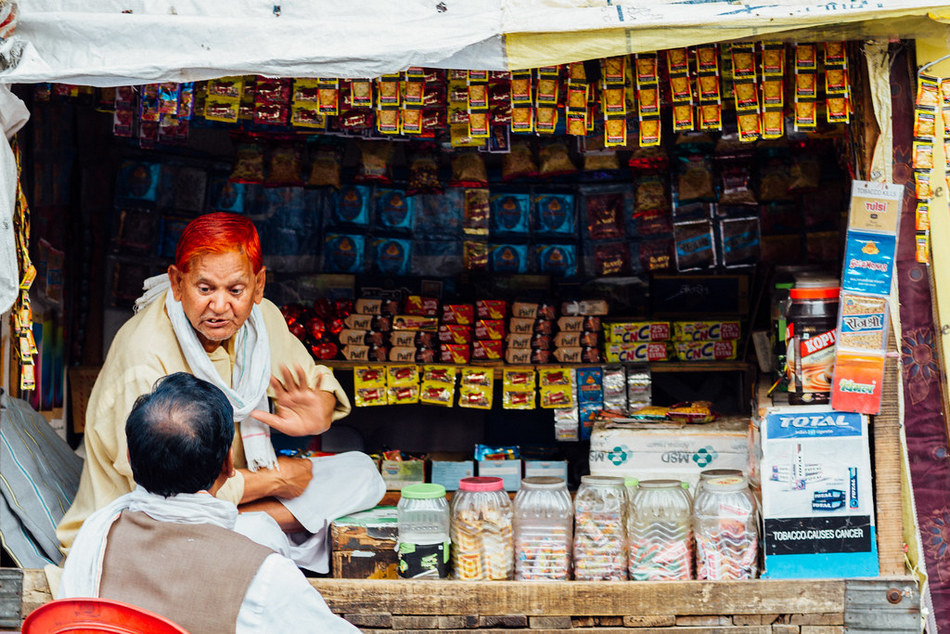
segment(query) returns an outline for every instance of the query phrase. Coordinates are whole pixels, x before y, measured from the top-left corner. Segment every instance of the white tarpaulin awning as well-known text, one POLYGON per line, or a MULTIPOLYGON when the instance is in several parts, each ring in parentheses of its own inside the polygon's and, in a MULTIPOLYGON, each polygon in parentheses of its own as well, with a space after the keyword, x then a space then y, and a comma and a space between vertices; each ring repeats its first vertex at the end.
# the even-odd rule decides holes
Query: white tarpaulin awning
POLYGON ((947 12, 947 6, 930 0, 888 0, 814 3, 807 0, 716 1, 698 0, 645 0, 622 2, 604 0, 271 0, 19 0, 19 24, 15 35, 0 46, 0 83, 62 82, 100 86, 198 80, 237 74, 257 74, 292 77, 373 77, 414 66, 500 70, 527 68, 614 55, 747 38, 804 38, 847 39, 884 36, 915 37, 917 29, 949 29, 927 16, 947 12))

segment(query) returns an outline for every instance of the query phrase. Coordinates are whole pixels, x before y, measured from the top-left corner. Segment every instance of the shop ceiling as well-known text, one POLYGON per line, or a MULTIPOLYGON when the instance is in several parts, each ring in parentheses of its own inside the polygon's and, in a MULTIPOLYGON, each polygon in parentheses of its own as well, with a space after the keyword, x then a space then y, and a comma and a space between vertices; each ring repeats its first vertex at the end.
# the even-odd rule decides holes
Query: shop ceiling
POLYGON ((493 70, 511 70, 721 41, 776 39, 799 41, 947 36, 950 9, 931 0, 868 0, 815 3, 809 0, 754 0, 726 2, 700 0, 616 2, 609 0, 282 0, 100 0, 19 0, 16 35, 0 43, 0 83, 58 82, 102 87, 167 81, 182 82, 245 74, 303 77, 376 77, 412 66, 493 70))

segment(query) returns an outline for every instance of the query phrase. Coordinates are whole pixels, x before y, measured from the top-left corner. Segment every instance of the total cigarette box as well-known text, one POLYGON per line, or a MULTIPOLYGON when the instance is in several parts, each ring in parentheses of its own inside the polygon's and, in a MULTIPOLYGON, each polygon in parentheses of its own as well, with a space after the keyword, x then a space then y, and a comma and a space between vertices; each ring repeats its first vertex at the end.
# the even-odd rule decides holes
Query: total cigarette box
POLYGON ((876 542, 867 418, 860 414, 835 411, 826 406, 767 408, 760 426, 762 447, 761 482, 765 571, 762 576, 769 578, 837 578, 877 576, 879 572, 876 542))
POLYGON ((653 479, 677 479, 688 483, 694 490, 703 469, 739 469, 746 473, 749 464, 750 418, 726 418, 706 424, 629 423, 613 422, 599 422, 595 424, 590 441, 589 467, 592 475, 632 477, 642 480, 653 479))

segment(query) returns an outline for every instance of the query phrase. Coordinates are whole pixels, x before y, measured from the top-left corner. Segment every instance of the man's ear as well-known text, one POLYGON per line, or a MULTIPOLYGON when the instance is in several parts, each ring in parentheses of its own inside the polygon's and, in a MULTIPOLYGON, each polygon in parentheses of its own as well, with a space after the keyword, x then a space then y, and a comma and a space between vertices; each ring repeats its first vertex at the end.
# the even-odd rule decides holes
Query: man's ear
POLYGON ((262 266, 260 271, 255 276, 255 285, 254 302, 259 304, 262 300, 264 296, 264 290, 266 279, 266 267, 262 266))
POLYGON ((182 289, 184 278, 184 273, 178 269, 175 265, 170 265, 168 269, 168 275, 171 289, 173 293, 173 296, 176 301, 181 301, 182 295, 182 289))
POLYGON ((236 473, 234 466, 233 446, 232 448, 229 448, 228 453, 224 462, 222 465, 222 469, 221 473, 227 478, 233 477, 236 473))

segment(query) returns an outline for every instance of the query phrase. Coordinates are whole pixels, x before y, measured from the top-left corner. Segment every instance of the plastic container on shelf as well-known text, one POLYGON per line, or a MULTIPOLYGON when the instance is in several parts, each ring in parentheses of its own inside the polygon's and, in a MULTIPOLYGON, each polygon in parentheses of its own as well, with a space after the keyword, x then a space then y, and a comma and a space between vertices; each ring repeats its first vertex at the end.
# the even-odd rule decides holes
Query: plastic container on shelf
POLYGON ((696 578, 702 580, 735 580, 756 578, 758 570, 758 537, 756 503, 744 476, 721 476, 707 479, 696 498, 693 509, 693 529, 696 546, 696 578))
POLYGON ((786 360, 789 380, 788 393, 789 403, 793 405, 810 404, 825 404, 829 402, 834 368, 836 335, 840 291, 838 279, 811 274, 803 274, 796 278, 795 286, 790 290, 790 300, 787 306, 786 319, 788 331, 786 360))
POLYGON ((575 520, 574 543, 574 561, 575 579, 592 581, 599 580, 627 580, 626 541, 626 517, 627 495, 623 478, 585 475, 574 499, 575 520))
POLYGON ((564 479, 553 477, 530 477, 522 480, 521 487, 514 499, 514 556, 516 580, 570 580, 573 542, 573 504, 564 479))
POLYGON ((634 580, 688 580, 692 578, 692 553, 691 500, 687 491, 679 480, 644 480, 640 481, 628 513, 627 529, 629 554, 628 563, 629 577, 634 580))
POLYGON ((452 521, 451 525, 452 561, 455 578, 466 580, 504 580, 512 578, 513 567, 512 510, 511 502, 503 487, 503 479, 496 477, 471 477, 460 479, 459 488, 452 500, 452 521))
POLYGON ((443 578, 447 576, 450 551, 450 515, 444 487, 438 484, 420 484, 408 485, 402 489, 400 499, 397 506, 398 528, 398 542, 397 549, 399 561, 398 570, 400 578, 443 578))
POLYGON ((713 478, 729 476, 732 477, 743 477, 743 472, 738 469, 707 469, 700 472, 699 479, 696 487, 692 494, 694 501, 702 491, 705 481, 713 478))

